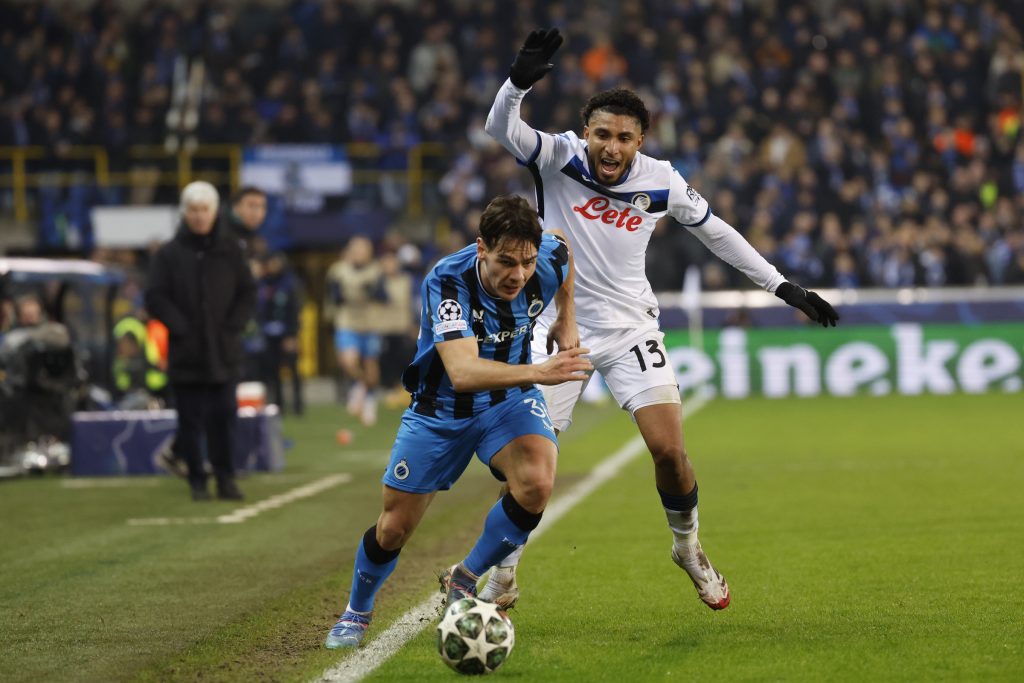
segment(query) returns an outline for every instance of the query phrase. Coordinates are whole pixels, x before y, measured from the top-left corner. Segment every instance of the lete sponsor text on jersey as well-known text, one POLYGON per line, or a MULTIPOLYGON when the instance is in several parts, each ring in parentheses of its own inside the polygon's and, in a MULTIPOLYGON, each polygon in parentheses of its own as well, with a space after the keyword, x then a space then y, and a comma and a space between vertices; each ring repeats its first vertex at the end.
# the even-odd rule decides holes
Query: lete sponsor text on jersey
POLYGON ((610 208, 611 204, 610 199, 600 196, 590 198, 583 206, 573 206, 573 211, 590 220, 598 220, 607 225, 613 225, 617 228, 624 228, 629 232, 634 232, 638 230, 644 219, 639 215, 630 215, 632 207, 628 206, 621 210, 610 208))

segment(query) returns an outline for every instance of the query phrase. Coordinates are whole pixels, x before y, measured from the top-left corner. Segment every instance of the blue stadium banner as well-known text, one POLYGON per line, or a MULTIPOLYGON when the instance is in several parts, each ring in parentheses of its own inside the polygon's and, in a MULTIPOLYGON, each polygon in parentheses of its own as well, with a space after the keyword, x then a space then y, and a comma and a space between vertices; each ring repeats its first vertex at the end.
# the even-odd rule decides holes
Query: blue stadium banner
MULTIPOLYGON (((177 430, 177 413, 173 410, 117 411, 75 412, 72 417, 71 448, 71 471, 74 476, 112 476, 157 474, 164 473, 156 457, 172 444, 177 430)), ((240 408, 235 443, 234 464, 238 471, 278 471, 284 468, 284 445, 278 409, 274 405, 263 409, 240 408)))
POLYGON ((352 167, 343 146, 312 144, 308 145, 265 145, 244 147, 241 171, 241 183, 258 187, 268 193, 283 198, 288 211, 307 213, 322 211, 327 197, 343 197, 351 192, 353 181, 352 167))

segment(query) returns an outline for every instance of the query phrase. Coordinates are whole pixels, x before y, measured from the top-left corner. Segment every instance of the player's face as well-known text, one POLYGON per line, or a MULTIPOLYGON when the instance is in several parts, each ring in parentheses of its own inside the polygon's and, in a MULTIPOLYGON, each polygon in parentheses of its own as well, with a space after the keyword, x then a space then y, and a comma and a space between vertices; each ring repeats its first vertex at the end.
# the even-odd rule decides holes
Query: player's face
POLYGON ((599 183, 607 185, 616 183, 629 167, 645 139, 639 122, 635 117, 598 110, 591 114, 588 125, 584 127, 583 136, 588 146, 588 159, 595 178, 599 183))
POLYGON ((513 242, 506 240, 500 242, 491 250, 487 249, 482 239, 478 237, 477 242, 481 281, 486 291, 491 295, 510 302, 519 295, 526 283, 533 275, 536 269, 537 249, 532 242, 513 242))

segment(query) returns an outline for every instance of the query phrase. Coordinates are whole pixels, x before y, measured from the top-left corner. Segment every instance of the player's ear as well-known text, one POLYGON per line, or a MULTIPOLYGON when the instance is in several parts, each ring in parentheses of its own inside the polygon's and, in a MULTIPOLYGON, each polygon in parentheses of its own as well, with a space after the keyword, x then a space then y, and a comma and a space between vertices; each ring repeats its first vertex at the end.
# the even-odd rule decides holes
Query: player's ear
POLYGON ((641 132, 637 140, 637 149, 639 150, 642 146, 643 144, 645 139, 645 135, 641 132))
POLYGON ((487 250, 484 242, 482 238, 478 237, 476 240, 477 250, 477 259, 483 259, 485 255, 487 250))

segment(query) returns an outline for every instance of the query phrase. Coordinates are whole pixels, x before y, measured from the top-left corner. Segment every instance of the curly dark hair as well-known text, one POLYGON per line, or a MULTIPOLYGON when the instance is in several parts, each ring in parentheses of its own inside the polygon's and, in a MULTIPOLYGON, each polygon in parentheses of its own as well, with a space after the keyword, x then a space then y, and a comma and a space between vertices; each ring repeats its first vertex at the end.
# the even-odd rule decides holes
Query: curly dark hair
POLYGON ((525 198, 515 195, 503 195, 495 198, 488 204, 481 215, 479 231, 485 245, 489 249, 493 249, 506 240, 512 240, 513 243, 528 242, 539 248, 543 232, 536 212, 525 198))
POLYGON ((638 95, 630 90, 623 88, 616 88, 599 93, 588 100, 581 111, 581 115, 584 126, 588 126, 591 117, 595 111, 605 111, 615 115, 624 115, 633 117, 639 122, 642 134, 646 132, 650 124, 650 115, 644 103, 638 95))

